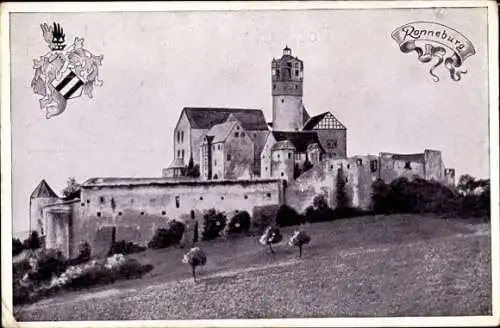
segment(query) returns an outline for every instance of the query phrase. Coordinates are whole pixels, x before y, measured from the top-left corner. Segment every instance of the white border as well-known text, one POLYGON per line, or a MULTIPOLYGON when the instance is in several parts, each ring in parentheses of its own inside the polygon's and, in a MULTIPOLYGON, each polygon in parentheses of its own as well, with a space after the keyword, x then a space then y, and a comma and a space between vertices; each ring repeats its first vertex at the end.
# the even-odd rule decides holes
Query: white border
POLYGON ((309 2, 173 2, 166 3, 156 2, 113 2, 77 3, 73 2, 59 3, 2 3, 0 15, 0 47, 1 127, 1 204, 2 218, 1 222, 2 240, 2 326, 9 327, 128 327, 208 327, 304 327, 311 326, 318 327, 361 326, 367 327, 384 326, 406 326, 410 327, 433 326, 500 326, 500 288, 498 276, 500 272, 499 259, 499 201, 500 197, 499 186, 499 149, 498 40, 498 9, 495 1, 352 1, 330 2, 321 1, 309 2), (10 107, 10 51, 9 14, 13 12, 80 12, 155 11, 272 10, 341 9, 408 8, 425 8, 428 7, 488 7, 488 19, 490 134, 490 168, 492 211, 491 229, 492 261, 492 316, 464 317, 423 317, 300 319, 218 320, 195 320, 177 321, 173 320, 151 321, 101 321, 55 322, 30 322, 16 323, 11 315, 12 311, 12 276, 11 237, 12 233, 11 202, 11 146, 10 107))

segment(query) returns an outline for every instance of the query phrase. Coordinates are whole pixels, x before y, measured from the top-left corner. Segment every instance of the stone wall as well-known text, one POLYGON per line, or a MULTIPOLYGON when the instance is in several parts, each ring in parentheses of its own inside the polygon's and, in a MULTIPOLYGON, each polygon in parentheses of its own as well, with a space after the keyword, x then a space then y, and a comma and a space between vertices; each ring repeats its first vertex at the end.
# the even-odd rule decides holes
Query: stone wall
POLYGON ((263 180, 254 180, 196 182, 158 183, 147 183, 140 185, 89 185, 83 187, 81 198, 73 213, 78 219, 73 219, 74 244, 78 245, 79 241, 86 240, 92 241, 93 236, 100 226, 110 225, 116 227, 116 240, 124 239, 144 245, 149 241, 157 228, 166 226, 169 219, 189 220, 192 211, 196 220, 201 220, 203 212, 211 208, 221 211, 232 212, 245 210, 252 214, 254 206, 283 204, 284 200, 283 187, 283 180, 263 180))
POLYGON ((441 151, 429 150, 426 149, 424 153, 425 163, 425 180, 433 180, 441 182, 446 182, 445 175, 445 168, 442 160, 441 151))

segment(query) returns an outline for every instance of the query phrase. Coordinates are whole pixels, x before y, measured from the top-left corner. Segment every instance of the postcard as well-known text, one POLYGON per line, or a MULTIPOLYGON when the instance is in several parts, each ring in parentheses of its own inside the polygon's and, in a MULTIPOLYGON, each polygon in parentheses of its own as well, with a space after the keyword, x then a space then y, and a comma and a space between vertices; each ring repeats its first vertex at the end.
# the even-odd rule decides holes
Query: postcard
POLYGON ((312 2, 244 2, 2 3, 2 113, 2 321, 6 327, 113 327, 428 326, 494 326, 499 324, 499 241, 498 38, 497 7, 494 1, 348 1, 312 2))

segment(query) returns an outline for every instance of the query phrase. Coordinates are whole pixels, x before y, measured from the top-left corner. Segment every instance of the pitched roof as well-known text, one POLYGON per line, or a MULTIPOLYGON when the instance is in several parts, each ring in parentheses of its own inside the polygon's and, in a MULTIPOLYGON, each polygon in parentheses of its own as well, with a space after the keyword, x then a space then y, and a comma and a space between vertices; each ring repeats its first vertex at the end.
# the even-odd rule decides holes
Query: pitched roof
POLYGON ((272 148, 272 150, 278 150, 291 149, 295 149, 294 145, 289 141, 287 140, 282 140, 284 141, 279 141, 274 144, 272 148))
POLYGON ((304 125, 310 118, 310 116, 306 109, 304 105, 302 105, 302 109, 303 119, 304 125))
POLYGON ((328 111, 312 117, 305 123, 303 130, 312 130, 325 116, 329 115, 333 116, 334 121, 335 129, 346 129, 346 128, 332 113, 328 111))
POLYGON ((57 194, 51 189, 47 182, 46 182, 44 178, 38 185, 32 193, 30 197, 31 198, 46 198, 53 197, 58 198, 57 194))
POLYGON ((232 122, 227 122, 219 124, 214 125, 207 133, 207 136, 213 136, 212 144, 213 143, 215 143, 224 141, 228 136, 233 128, 238 123, 235 121, 230 121, 232 122))
POLYGON ((272 133, 274 137, 277 142, 286 140, 290 141, 292 145, 296 148, 297 152, 301 152, 302 153, 306 152, 308 146, 313 143, 317 143, 322 151, 323 151, 317 135, 315 132, 293 132, 277 131, 273 131, 272 133))
POLYGON ((225 122, 230 114, 233 114, 241 123, 242 127, 246 130, 268 130, 268 127, 262 111, 258 109, 219 108, 214 108, 206 107, 201 108, 186 107, 183 109, 193 129, 209 129, 213 126, 225 122))

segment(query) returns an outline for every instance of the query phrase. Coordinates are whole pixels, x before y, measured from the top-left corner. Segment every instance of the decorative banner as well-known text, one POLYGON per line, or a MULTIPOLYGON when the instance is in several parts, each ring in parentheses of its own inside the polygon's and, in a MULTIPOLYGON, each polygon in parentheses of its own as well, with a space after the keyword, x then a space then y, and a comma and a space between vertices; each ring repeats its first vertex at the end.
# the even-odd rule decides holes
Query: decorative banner
POLYGON ((475 54, 475 50, 472 44, 467 38, 457 31, 440 23, 422 21, 409 23, 393 31, 391 36, 398 44, 402 53, 416 52, 418 56, 418 60, 424 63, 430 62, 434 57, 438 61, 430 68, 429 73, 432 75, 435 82, 439 81, 439 77, 433 71, 444 62, 444 66, 448 70, 453 81, 460 81, 462 73, 466 75, 467 71, 460 68, 465 59, 475 54))
POLYGON ((65 110, 68 99, 79 97, 83 93, 92 99, 94 86, 102 86, 102 81, 98 79, 98 66, 100 66, 104 56, 95 56, 87 50, 83 48, 83 39, 75 38, 73 44, 66 48, 65 41, 65 35, 60 25, 55 23, 51 27, 45 23, 41 25, 43 36, 51 51, 37 59, 34 60, 34 76, 31 83, 34 93, 43 97, 40 101, 40 108, 46 111, 46 117, 47 119, 60 114, 65 110))

